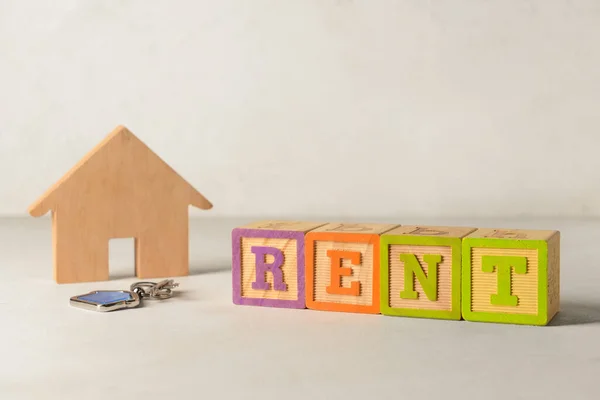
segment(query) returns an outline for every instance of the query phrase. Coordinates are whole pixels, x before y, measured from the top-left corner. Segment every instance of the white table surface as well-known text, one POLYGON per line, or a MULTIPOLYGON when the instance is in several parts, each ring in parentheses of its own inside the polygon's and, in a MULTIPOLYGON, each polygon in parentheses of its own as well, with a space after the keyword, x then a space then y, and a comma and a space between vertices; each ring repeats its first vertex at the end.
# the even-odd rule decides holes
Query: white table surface
POLYGON ((252 219, 194 219, 191 223, 190 251, 191 275, 179 279, 179 295, 167 301, 147 303, 145 307, 113 313, 97 313, 69 307, 69 297, 96 289, 127 289, 134 280, 131 242, 118 242, 111 250, 111 281, 58 286, 52 279, 51 228, 50 219, 0 219, 0 399, 262 399, 503 399, 600 399, 600 261, 594 257, 599 248, 600 230, 599 221, 551 220, 436 220, 416 219, 388 220, 393 223, 518 228, 560 229, 562 234, 561 285, 561 312, 547 328, 312 311, 236 306, 231 301, 230 230, 252 219))

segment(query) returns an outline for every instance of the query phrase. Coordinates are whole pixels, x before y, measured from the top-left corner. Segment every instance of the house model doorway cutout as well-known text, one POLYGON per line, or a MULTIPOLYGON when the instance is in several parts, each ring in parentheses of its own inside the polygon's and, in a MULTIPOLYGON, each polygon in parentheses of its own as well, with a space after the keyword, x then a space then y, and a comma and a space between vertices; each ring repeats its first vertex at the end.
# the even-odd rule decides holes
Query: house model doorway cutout
POLYGON ((70 283, 109 280, 109 239, 134 238, 135 265, 136 277, 144 279, 189 275, 189 205, 205 210, 212 209, 212 204, 169 166, 145 144, 124 126, 118 126, 28 209, 31 216, 40 217, 51 211, 54 267, 54 278, 57 283, 70 283))
POLYGON ((134 274, 137 275, 135 268, 135 238, 118 238, 109 240, 109 279, 118 279, 130 277, 134 274))

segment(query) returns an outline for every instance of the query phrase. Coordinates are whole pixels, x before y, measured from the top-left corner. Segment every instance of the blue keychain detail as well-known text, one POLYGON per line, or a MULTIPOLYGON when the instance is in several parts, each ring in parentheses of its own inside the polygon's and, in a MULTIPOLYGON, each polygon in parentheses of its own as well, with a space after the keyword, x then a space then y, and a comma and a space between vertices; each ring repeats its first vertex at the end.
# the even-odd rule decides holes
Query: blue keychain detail
POLYGON ((171 279, 167 279, 157 283, 151 282, 140 282, 132 284, 129 291, 121 290, 117 291, 111 290, 102 290, 94 291, 81 295, 71 297, 70 302, 71 306, 93 311, 106 312, 129 308, 133 308, 140 305, 142 299, 166 299, 172 297, 172 290, 179 285, 171 279))

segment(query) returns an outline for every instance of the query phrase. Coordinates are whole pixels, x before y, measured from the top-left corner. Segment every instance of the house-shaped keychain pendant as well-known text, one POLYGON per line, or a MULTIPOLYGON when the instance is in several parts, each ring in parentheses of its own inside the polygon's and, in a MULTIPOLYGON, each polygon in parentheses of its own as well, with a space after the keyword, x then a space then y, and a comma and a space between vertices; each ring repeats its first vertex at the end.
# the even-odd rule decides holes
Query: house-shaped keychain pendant
POLYGON ((125 127, 119 126, 91 151, 60 180, 29 208, 29 213, 36 218, 52 210, 52 223, 54 270, 54 277, 57 283, 69 283, 107 280, 109 276, 109 240, 115 238, 135 238, 135 273, 138 278, 153 278, 188 275, 189 269, 189 205, 205 210, 212 208, 212 204, 125 127))

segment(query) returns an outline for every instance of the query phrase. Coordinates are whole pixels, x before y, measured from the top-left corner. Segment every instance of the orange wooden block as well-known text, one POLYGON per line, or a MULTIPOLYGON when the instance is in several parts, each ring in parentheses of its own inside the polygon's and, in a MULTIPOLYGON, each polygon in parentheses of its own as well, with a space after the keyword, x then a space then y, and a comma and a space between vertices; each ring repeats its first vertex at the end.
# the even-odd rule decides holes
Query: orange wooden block
POLYGON ((309 232, 306 236, 305 252, 306 298, 307 308, 318 310, 378 314, 380 310, 379 281, 379 243, 381 234, 398 226, 389 224, 363 224, 331 223, 309 232))
POLYGON ((106 280, 109 276, 108 255, 108 239, 135 237, 135 273, 140 278, 151 278, 188 275, 189 269, 188 230, 188 209, 190 204, 201 209, 210 209, 213 205, 197 191, 125 127, 119 126, 91 151, 60 180, 29 208, 29 213, 36 218, 52 211, 54 278, 59 283, 65 283, 106 280))

